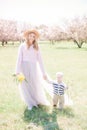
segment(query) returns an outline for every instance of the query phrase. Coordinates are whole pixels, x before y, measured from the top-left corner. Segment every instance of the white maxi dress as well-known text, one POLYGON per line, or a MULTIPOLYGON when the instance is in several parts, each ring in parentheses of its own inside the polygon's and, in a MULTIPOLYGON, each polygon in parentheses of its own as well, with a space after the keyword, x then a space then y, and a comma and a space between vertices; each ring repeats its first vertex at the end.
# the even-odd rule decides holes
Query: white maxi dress
POLYGON ((39 49, 37 50, 34 49, 32 44, 28 49, 26 44, 25 42, 23 43, 19 46, 18 55, 16 66, 16 74, 19 73, 23 73, 25 77, 26 81, 25 79, 22 83, 19 83, 19 88, 21 96, 24 101, 28 107, 31 107, 39 105, 37 104, 45 105, 49 105, 49 101, 47 100, 46 95, 44 89, 44 84, 43 86, 44 81, 43 76, 45 73, 45 72, 42 60, 41 54, 39 49))

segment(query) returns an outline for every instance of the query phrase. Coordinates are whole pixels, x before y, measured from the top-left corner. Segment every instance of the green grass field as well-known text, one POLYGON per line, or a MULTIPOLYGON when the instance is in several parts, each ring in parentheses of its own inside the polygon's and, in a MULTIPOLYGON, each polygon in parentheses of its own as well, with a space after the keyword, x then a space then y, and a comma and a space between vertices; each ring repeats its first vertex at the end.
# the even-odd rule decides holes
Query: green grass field
POLYGON ((48 43, 41 43, 40 46, 44 63, 45 68, 49 75, 54 79, 55 79, 55 73, 58 71, 62 71, 64 74, 64 79, 65 83, 69 86, 69 88, 68 92, 67 92, 72 99, 74 103, 73 107, 68 108, 70 107, 65 108, 62 112, 57 109, 53 109, 52 106, 48 107, 41 106, 37 109, 38 108, 33 108, 32 111, 28 111, 26 105, 21 101, 17 84, 14 80, 12 74, 14 74, 15 67, 17 55, 18 47, 17 43, 13 46, 11 45, 7 45, 4 47, 0 46, 0 130, 87 130, 87 78, 87 44, 84 44, 82 48, 80 49, 75 45, 76 44, 64 42, 66 43, 61 42, 58 44, 57 42, 54 46, 48 43))

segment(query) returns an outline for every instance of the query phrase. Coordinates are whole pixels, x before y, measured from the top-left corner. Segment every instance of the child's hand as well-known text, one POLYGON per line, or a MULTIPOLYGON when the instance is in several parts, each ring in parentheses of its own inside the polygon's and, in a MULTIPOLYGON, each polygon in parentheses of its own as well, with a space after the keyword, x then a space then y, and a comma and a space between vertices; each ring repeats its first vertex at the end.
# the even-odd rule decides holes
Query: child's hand
POLYGON ((69 89, 68 85, 67 87, 66 85, 66 89, 69 89))

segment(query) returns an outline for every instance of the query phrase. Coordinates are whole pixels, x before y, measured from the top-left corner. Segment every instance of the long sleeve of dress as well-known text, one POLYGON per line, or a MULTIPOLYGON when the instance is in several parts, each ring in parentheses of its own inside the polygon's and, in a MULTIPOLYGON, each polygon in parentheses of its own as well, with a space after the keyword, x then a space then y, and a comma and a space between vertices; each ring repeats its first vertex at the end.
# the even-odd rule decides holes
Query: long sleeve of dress
POLYGON ((16 68, 15 73, 17 74, 21 72, 22 68, 22 45, 20 45, 18 51, 18 55, 16 64, 16 68))
POLYGON ((43 63, 41 53, 39 48, 38 50, 38 54, 37 55, 38 61, 42 74, 45 75, 46 74, 43 63))

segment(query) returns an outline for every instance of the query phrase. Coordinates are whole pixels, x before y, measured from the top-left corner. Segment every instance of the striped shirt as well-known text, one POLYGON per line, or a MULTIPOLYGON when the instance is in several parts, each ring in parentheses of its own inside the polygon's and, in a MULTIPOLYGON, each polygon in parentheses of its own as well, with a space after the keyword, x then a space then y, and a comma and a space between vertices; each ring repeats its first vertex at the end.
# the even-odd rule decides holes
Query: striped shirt
POLYGON ((56 94, 57 95, 64 95, 64 93, 65 89, 69 89, 68 88, 65 83, 61 82, 62 83, 59 83, 56 81, 49 79, 47 79, 47 82, 51 84, 52 84, 52 93, 56 94))
POLYGON ((59 83, 53 82, 52 85, 53 83, 53 88, 54 94, 59 95, 64 95, 64 90, 66 89, 66 85, 63 83, 59 83))

